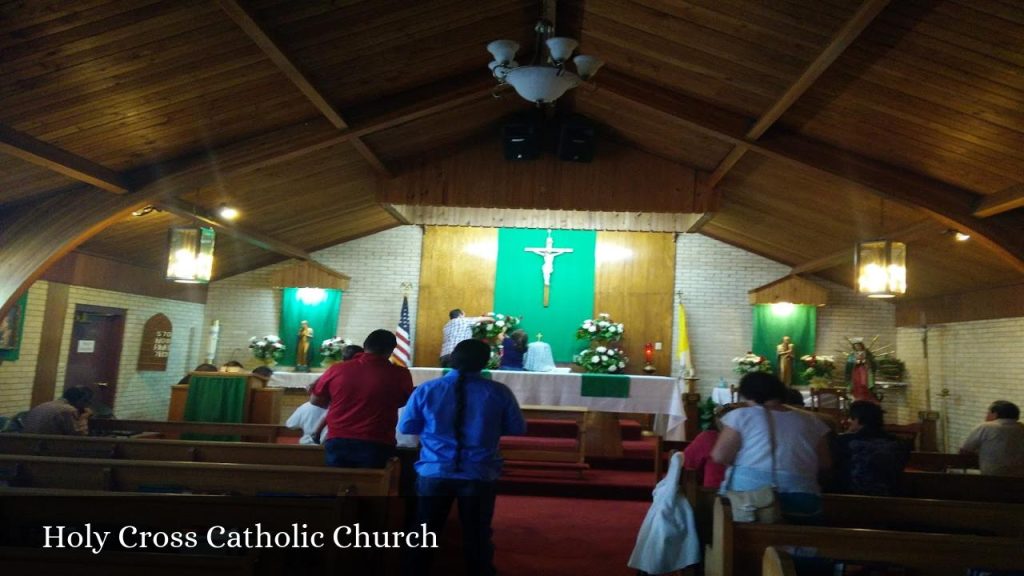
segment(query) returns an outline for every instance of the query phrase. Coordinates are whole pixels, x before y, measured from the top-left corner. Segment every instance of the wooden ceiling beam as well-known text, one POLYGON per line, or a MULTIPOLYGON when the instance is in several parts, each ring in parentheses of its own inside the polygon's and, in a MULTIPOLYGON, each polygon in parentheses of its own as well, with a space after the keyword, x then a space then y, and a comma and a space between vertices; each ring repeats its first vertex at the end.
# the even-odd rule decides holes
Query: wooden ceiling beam
MULTIPOLYGON (((219 6, 266 55, 285 76, 288 80, 292 82, 314 106, 336 129, 343 130, 350 127, 326 97, 298 67, 256 19, 253 13, 238 0, 217 0, 219 6)), ((380 173, 390 178, 393 174, 379 157, 364 143, 354 136, 350 142, 362 156, 380 173)))
POLYGON ((157 208, 181 217, 194 220, 259 248, 303 261, 311 260, 310 254, 305 250, 267 235, 257 232, 243 229, 232 224, 225 223, 206 212, 190 204, 177 199, 166 199, 154 204, 157 208))
POLYGON ((793 165, 834 175, 862 185, 874 194, 923 211, 945 225, 973 235, 982 245, 991 250, 1016 270, 1024 273, 1024 236, 1014 227, 1002 222, 986 221, 973 216, 978 194, 805 137, 776 130, 769 140, 749 141, 737 127, 749 122, 741 116, 690 97, 667 92, 661 88, 639 80, 609 74, 600 82, 599 90, 610 96, 661 114, 668 120, 700 133, 734 145, 745 144, 755 153, 793 165))
MULTIPOLYGON (((757 140, 788 110, 839 57, 880 13, 888 4, 890 0, 865 0, 854 15, 836 33, 813 61, 809 63, 800 75, 753 125, 746 133, 745 138, 751 140, 757 140)), ((714 188, 748 150, 748 146, 738 145, 722 160, 706 181, 714 188)))
MULTIPOLYGON (((855 246, 841 250, 792 267, 790 275, 808 274, 822 271, 843 265, 852 265, 855 246)), ((883 235, 883 239, 909 243, 927 236, 939 234, 943 231, 943 227, 938 223, 932 220, 925 220, 905 229, 883 235)))
POLYGON ((129 193, 129 187, 123 178, 116 172, 86 159, 5 126, 0 126, 0 152, 13 156, 56 172, 78 181, 118 194, 129 193))
POLYGON ((1024 206, 1024 184, 1016 184, 999 192, 981 198, 977 204, 973 213, 974 216, 980 218, 986 218, 1024 206))

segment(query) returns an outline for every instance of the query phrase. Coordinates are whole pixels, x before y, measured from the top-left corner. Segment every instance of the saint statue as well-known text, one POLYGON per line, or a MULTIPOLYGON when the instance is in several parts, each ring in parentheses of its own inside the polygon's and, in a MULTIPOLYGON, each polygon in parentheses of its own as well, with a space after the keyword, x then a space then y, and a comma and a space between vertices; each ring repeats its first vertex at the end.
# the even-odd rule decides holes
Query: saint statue
POLYGON ((298 333, 298 337, 295 360, 297 369, 302 368, 307 368, 309 363, 309 357, 310 343, 312 339, 314 331, 308 324, 308 321, 302 319, 298 333))
POLYGON ((853 350, 848 354, 845 372, 847 382, 850 388, 854 400, 867 400, 873 402, 878 402, 872 390, 874 386, 875 359, 871 351, 867 349, 861 338, 850 339, 853 350))
POLYGON ((794 347, 789 336, 783 336, 781 343, 777 347, 777 362, 779 379, 787 386, 791 386, 793 383, 792 379, 793 373, 794 347))

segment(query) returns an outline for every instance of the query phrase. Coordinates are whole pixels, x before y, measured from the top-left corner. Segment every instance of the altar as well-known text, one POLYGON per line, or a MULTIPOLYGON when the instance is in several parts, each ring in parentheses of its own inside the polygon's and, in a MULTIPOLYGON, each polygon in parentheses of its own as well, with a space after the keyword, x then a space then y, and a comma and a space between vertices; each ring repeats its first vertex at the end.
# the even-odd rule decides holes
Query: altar
MULTIPOLYGON (((685 419, 682 402, 682 385, 675 379, 666 377, 630 375, 628 395, 624 397, 615 397, 583 395, 583 374, 573 373, 548 373, 493 370, 490 374, 494 380, 504 383, 515 395, 520 405, 533 405, 575 407, 583 407, 596 412, 621 413, 639 413, 655 415, 655 432, 670 440, 682 440, 684 432, 682 425, 685 419)), ((320 374, 313 373, 274 372, 267 386, 287 388, 303 388, 315 382, 320 374)), ((444 371, 440 368, 414 368, 410 369, 415 386, 441 376, 444 371)))

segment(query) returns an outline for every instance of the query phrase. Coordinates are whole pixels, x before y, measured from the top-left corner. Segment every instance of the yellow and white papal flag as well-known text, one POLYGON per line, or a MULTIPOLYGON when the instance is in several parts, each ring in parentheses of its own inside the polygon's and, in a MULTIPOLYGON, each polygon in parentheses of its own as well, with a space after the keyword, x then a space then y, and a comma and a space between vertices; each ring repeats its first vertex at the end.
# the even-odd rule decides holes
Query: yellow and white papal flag
POLYGON ((686 318, 685 309, 681 301, 678 305, 678 313, 677 324, 678 328, 677 341, 677 355, 680 365, 680 374, 685 375, 694 373, 694 368, 691 357, 690 350, 690 346, 686 324, 686 318))

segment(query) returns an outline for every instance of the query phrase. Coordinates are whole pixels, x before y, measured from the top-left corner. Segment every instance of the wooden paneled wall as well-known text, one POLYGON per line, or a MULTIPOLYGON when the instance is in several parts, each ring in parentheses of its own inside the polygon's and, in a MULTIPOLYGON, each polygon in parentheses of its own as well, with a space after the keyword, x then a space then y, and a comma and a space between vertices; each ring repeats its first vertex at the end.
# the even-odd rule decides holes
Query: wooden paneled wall
POLYGON ((640 151, 603 141, 592 163, 564 162, 547 153, 537 160, 514 162, 504 160, 500 142, 494 139, 441 158, 427 158, 403 171, 401 175, 382 184, 381 199, 386 204, 504 208, 524 208, 550 210, 574 210, 633 212, 698 213, 716 210, 717 196, 695 195, 695 172, 690 168, 640 151))
POLYGON ((644 363, 644 345, 648 342, 662 342, 662 350, 655 351, 654 364, 657 369, 656 375, 670 375, 672 358, 673 296, 675 269, 675 241, 672 233, 599 232, 597 236, 595 288, 595 314, 609 313, 614 321, 624 323, 626 331, 622 346, 630 361, 627 373, 641 374, 644 363))
MULTIPOLYGON (((594 315, 606 311, 615 320, 626 325, 625 351, 631 359, 629 373, 642 374, 644 343, 662 341, 663 349, 654 353, 658 375, 667 375, 671 372, 675 249, 674 234, 667 233, 599 232, 597 236, 594 315)), ((440 348, 442 329, 452 308, 462 308, 469 316, 492 311, 497 252, 497 228, 427 227, 424 237, 415 351, 417 366, 436 366, 440 348)))
POLYGON ((423 239, 419 300, 415 348, 415 365, 420 366, 438 366, 443 329, 451 309, 460 308, 469 316, 487 313, 492 310, 496 268, 498 235, 494 228, 427 227, 423 239))

